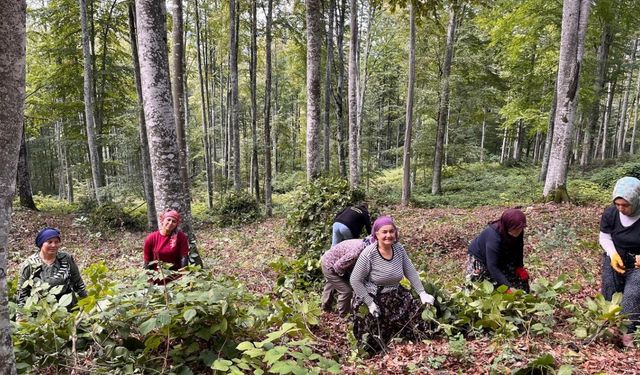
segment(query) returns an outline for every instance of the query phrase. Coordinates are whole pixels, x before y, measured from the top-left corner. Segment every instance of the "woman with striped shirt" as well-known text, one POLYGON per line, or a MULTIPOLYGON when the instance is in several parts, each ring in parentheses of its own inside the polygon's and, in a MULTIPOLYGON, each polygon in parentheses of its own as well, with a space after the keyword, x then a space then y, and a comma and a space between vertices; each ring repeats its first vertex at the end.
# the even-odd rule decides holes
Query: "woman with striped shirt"
POLYGON ((416 339, 418 333, 424 329, 424 322, 421 318, 422 305, 434 303, 434 297, 426 293, 416 270, 403 247, 398 241, 398 232, 392 218, 388 216, 381 216, 375 222, 371 231, 376 241, 364 249, 357 260, 350 278, 350 282, 356 296, 354 303, 354 334, 361 348, 372 354, 384 349, 389 341, 398 336, 411 340, 416 339), (414 299, 409 291, 400 285, 400 281, 406 277, 420 297, 420 301, 414 299), (362 305, 368 306, 368 313, 364 314, 358 311, 362 305))

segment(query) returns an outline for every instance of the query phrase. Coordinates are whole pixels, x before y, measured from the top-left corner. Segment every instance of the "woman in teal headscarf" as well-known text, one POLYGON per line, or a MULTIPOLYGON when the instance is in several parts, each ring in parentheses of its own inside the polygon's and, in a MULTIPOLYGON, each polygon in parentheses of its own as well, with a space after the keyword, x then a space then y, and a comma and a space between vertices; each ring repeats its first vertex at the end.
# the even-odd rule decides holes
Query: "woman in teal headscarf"
MULTIPOLYGON (((602 267, 602 294, 607 300, 611 300, 612 295, 617 292, 623 292, 622 311, 631 319, 630 332, 633 333, 640 321, 640 219, 640 180, 634 177, 623 177, 616 182, 612 195, 613 205, 606 208, 601 218, 599 242, 604 251, 602 267)), ((633 338, 631 334, 623 335, 623 343, 627 346, 633 346, 633 338)))

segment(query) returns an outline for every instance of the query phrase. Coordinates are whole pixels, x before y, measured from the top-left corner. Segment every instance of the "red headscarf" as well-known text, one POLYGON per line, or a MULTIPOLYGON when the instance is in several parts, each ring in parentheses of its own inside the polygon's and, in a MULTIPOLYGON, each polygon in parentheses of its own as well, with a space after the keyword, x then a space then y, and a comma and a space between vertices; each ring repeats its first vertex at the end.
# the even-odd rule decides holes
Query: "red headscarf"
POLYGON ((181 215, 175 210, 170 210, 163 212, 160 217, 161 221, 168 217, 170 217, 176 220, 176 221, 179 225, 181 219, 181 215))
POLYGON ((512 208, 513 209, 508 209, 503 212, 499 220, 490 223, 494 225, 496 229, 503 237, 507 236, 509 231, 516 229, 520 229, 526 227, 526 216, 522 211, 518 209, 512 208))

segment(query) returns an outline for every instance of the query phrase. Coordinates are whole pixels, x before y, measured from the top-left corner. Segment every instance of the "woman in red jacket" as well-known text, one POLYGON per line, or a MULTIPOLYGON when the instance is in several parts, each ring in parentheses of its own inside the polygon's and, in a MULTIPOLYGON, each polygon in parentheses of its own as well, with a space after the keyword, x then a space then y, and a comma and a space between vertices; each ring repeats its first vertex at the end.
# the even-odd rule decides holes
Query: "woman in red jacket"
POLYGON ((157 264, 162 262, 171 264, 170 269, 176 271, 188 264, 188 259, 189 249, 187 236, 181 231, 178 228, 181 216, 176 210, 170 210, 160 214, 160 226, 159 230, 149 234, 145 240, 143 250, 144 268, 149 269, 157 269, 157 264))

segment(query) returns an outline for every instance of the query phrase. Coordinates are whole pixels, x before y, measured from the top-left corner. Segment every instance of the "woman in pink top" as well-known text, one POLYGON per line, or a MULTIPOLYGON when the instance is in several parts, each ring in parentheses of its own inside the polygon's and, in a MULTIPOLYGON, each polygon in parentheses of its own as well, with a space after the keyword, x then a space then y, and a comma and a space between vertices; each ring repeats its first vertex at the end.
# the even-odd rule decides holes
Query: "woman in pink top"
POLYGON ((187 236, 181 231, 177 229, 181 218, 179 213, 174 210, 169 210, 160 215, 160 226, 159 230, 149 234, 145 240, 143 250, 144 268, 149 269, 157 269, 157 264, 160 262, 172 264, 170 269, 176 271, 188 264, 188 258, 189 249, 187 236))

